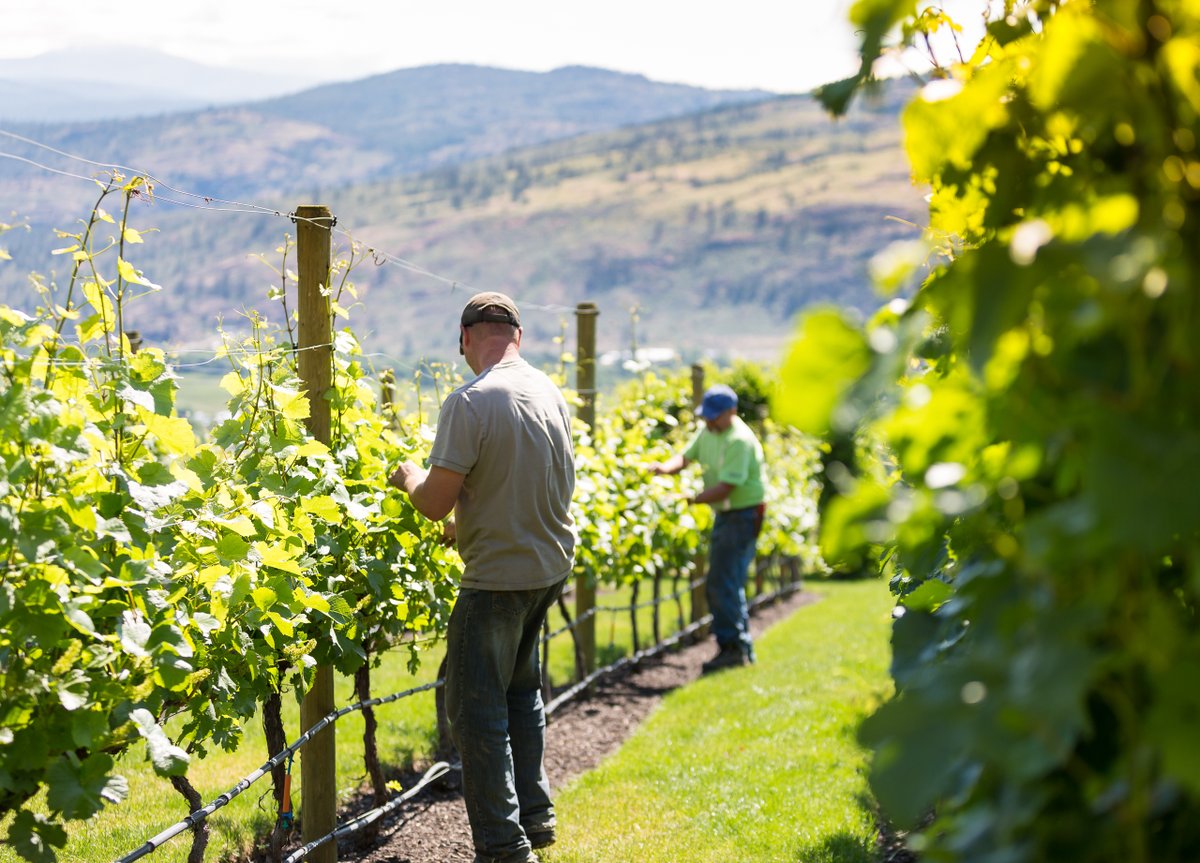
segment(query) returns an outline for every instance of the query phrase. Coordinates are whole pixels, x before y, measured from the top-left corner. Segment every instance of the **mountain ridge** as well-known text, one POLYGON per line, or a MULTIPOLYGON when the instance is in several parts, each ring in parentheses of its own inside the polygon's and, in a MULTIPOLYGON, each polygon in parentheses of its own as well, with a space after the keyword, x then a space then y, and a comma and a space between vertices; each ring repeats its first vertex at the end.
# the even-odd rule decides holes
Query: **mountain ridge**
MULTIPOLYGON (((796 313, 820 301, 869 309, 877 302, 867 272, 870 259, 892 241, 918 238, 926 207, 911 183, 900 140, 898 113, 911 92, 898 84, 886 90, 880 103, 864 103, 835 123, 810 96, 782 97, 710 108, 680 117, 566 138, 471 160, 446 163, 428 171, 273 194, 256 202, 285 215, 299 203, 326 202, 339 219, 338 244, 353 239, 375 249, 353 274, 366 312, 351 318, 368 348, 397 367, 423 358, 454 359, 452 323, 468 289, 502 289, 530 309, 526 326, 529 344, 550 347, 577 302, 596 301, 603 310, 600 350, 651 345, 670 346, 686 357, 714 351, 761 357, 778 354, 796 313), (398 258, 415 262, 411 269, 396 265, 398 258)), ((266 289, 275 279, 253 256, 263 252, 274 264, 281 236, 295 230, 266 213, 236 215, 137 205, 132 224, 162 231, 129 253, 150 279, 168 287, 126 317, 152 344, 211 345, 218 317, 235 327, 243 308, 265 308, 266 289)), ((64 265, 44 253, 58 244, 43 230, 40 240, 26 233, 4 237, 15 260, 0 268, 0 298, 18 296, 17 274, 64 265)), ((253 152, 261 156, 272 149, 259 139, 253 152)), ((323 162, 313 160, 314 178, 322 177, 323 162)))
MULTIPOLYGON (((376 181, 494 155, 513 148, 685 114, 719 105, 765 99, 764 91, 712 91, 683 85, 658 83, 641 76, 585 67, 570 67, 543 73, 459 64, 394 71, 351 82, 327 84, 287 96, 161 116, 75 123, 6 124, 9 130, 58 150, 85 155, 92 162, 125 165, 160 178, 163 182, 215 198, 238 199, 376 181)), ((56 193, 58 181, 26 165, 0 160, 0 198, 32 202, 26 214, 43 221, 76 213, 83 202, 56 193)), ((78 173, 81 165, 36 147, 9 143, 4 150, 55 169, 78 173)))

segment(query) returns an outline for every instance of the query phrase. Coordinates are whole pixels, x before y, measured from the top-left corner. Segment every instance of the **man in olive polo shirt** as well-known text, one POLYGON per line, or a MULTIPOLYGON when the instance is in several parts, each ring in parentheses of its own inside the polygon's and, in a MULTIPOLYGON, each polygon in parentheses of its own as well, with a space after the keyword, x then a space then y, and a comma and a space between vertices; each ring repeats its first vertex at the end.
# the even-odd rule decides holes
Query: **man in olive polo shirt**
POLYGON ((745 586, 763 519, 765 486, 763 449, 752 430, 737 416, 737 396, 729 386, 717 385, 708 389, 697 412, 706 425, 697 432, 683 452, 652 468, 655 474, 675 474, 694 462, 702 466, 704 489, 687 501, 711 505, 716 513, 710 539, 706 592, 713 619, 712 629, 718 645, 718 653, 703 666, 705 673, 754 662, 753 642, 750 635, 745 586))

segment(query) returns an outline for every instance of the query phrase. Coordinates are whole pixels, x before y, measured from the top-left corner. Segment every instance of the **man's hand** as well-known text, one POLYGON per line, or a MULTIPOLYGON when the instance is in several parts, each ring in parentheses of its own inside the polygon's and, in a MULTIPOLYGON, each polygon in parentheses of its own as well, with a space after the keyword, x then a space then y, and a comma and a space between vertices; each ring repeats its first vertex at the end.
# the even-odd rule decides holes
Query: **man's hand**
POLYGON ((447 547, 454 547, 457 543, 457 530, 455 521, 452 517, 443 523, 442 544, 447 547))
POLYGON ((425 479, 428 472, 411 460, 403 463, 391 474, 388 480, 389 484, 403 491, 411 496, 414 488, 425 479))
POLYGON ((406 461, 397 468, 388 479, 389 484, 405 492, 416 509, 428 519, 440 521, 452 512, 465 479, 465 474, 459 474, 437 465, 427 470, 411 461, 406 461))
POLYGON ((686 467, 689 463, 686 458, 681 455, 677 454, 666 461, 655 464, 651 466, 650 470, 655 476, 668 475, 672 475, 678 473, 686 467))

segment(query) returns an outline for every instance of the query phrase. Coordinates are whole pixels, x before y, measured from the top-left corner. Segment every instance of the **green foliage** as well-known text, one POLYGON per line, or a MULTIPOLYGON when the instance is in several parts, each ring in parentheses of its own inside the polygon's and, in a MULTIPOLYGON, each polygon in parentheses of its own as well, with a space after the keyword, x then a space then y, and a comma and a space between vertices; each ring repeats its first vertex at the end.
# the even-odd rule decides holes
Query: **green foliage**
MULTIPOLYGON (((160 290, 126 256, 146 231, 129 224, 129 202, 153 194, 145 179, 112 177, 79 233, 61 232, 73 269, 65 289, 38 281, 44 304, 33 316, 0 305, 0 566, 0 815, 9 816, 7 842, 29 861, 53 861, 66 839, 62 822, 87 820, 129 794, 115 761, 139 741, 158 776, 180 777, 215 748, 236 750, 248 722, 267 699, 287 691, 302 697, 319 663, 350 674, 397 642, 407 643, 410 671, 418 667, 420 644, 445 632, 461 561, 442 541, 441 526, 420 517, 405 496, 388 491, 387 476, 399 461, 425 457, 433 430, 378 404, 358 342, 349 328, 336 332, 331 350, 331 441, 321 443, 309 433, 310 398, 298 373, 294 318, 285 302, 282 327, 253 312, 244 338, 226 334, 220 355, 231 367, 220 383, 229 396, 227 417, 202 441, 175 409, 176 379, 161 350, 132 351, 123 324, 129 302, 160 290), (102 208, 111 195, 122 203, 119 221, 102 208)), ((692 418, 686 381, 648 376, 635 382, 591 438, 578 443, 581 493, 573 505, 581 536, 580 570, 620 586, 687 569, 696 554, 703 524, 684 506, 679 477, 648 477, 642 466, 667 457, 692 418)), ((799 554, 815 518, 808 461, 795 458, 797 441, 777 434, 793 461, 773 478, 772 553, 799 554)), ((332 315, 346 317, 342 295, 356 296, 350 276, 363 251, 354 246, 330 271, 332 315)), ((284 299, 294 287, 285 240, 273 299, 284 299)))
POLYGON ((351 672, 385 641, 403 632, 441 631, 448 616, 456 557, 404 499, 384 492, 389 469, 424 444, 414 425, 395 433, 376 409, 353 336, 343 331, 335 346, 331 445, 312 440, 303 423, 309 411, 291 349, 278 348, 258 318, 245 343, 227 345, 231 417, 203 444, 174 412, 175 377, 157 349, 132 354, 121 324, 129 300, 157 289, 123 256, 142 234, 100 207, 109 194, 129 199, 151 192, 142 178, 111 180, 81 233, 63 235, 75 266, 63 297, 44 285, 45 307, 34 317, 0 306, 0 465, 0 534, 4 573, 0 589, 0 812, 16 810, 7 839, 31 859, 52 859, 63 838, 60 819, 84 819, 126 795, 125 781, 113 772, 114 756, 142 738, 156 773, 178 776, 213 744, 230 750, 264 698, 286 688, 302 693, 319 661, 351 672), (32 815, 24 805, 43 786, 50 818, 32 815), (159 724, 169 715, 182 725, 173 741, 159 724), (96 233, 107 223, 117 233, 105 243, 96 233))
MULTIPOLYGON (((830 312, 806 318, 785 371, 777 412, 826 439, 822 548, 830 561, 872 559, 889 573, 899 600, 893 645, 898 696, 865 724, 862 735, 876 750, 871 784, 889 815, 909 827, 932 811, 936 819, 911 840, 927 859, 995 862, 1044 860, 1186 861, 1200 845, 1200 762, 1191 754, 1197 703, 1200 499, 1195 493, 1200 422, 1196 315, 1200 274, 1200 78, 1200 16, 1194 2, 1044 1, 1006 4, 969 62, 944 66, 904 115, 914 179, 931 187, 929 249, 942 256, 910 303, 894 301, 863 328, 830 312)), ((859 23, 868 7, 892 9, 864 37, 864 58, 877 52, 876 38, 903 11, 909 40, 946 20, 915 17, 914 3, 862 3, 854 8, 859 23)))
POLYGON ((738 416, 746 422, 757 425, 768 415, 771 397, 775 384, 774 375, 758 364, 742 360, 734 362, 725 377, 725 383, 732 388, 738 397, 738 416))

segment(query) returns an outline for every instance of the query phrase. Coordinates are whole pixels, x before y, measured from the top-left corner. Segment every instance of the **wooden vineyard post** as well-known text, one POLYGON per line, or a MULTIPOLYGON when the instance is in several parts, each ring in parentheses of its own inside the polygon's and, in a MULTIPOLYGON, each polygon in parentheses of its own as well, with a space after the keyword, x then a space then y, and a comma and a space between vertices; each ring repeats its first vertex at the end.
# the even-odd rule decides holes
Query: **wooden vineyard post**
MULTIPOLYGON (((331 253, 331 230, 333 221, 329 208, 310 204, 296 210, 298 279, 298 368, 310 406, 308 430, 314 438, 328 445, 331 437, 330 404, 326 395, 332 385, 332 330, 328 289, 331 253)), ((330 724, 301 747, 301 808, 302 840, 306 844, 331 832, 336 827, 337 787, 334 725, 330 724)), ((301 703, 301 728, 308 729, 334 710, 333 671, 332 666, 320 665, 315 670, 314 683, 301 703)), ((312 863, 335 863, 337 856, 336 842, 328 842, 312 852, 306 859, 312 863)))
POLYGON ((398 424, 395 403, 395 376, 393 370, 387 369, 380 374, 381 392, 381 406, 383 415, 387 422, 389 427, 394 430, 398 429, 398 424))
MULTIPOLYGON (((707 601, 705 584, 702 582, 692 589, 691 600, 691 623, 695 623, 709 613, 707 601)), ((691 366, 693 408, 700 406, 705 389, 705 374, 703 364, 696 363, 691 366)), ((702 551, 697 554, 695 560, 694 579, 702 579, 706 574, 706 553, 702 551)), ((707 635, 706 628, 702 628, 696 632, 698 637, 707 635)))
MULTIPOLYGON (((594 435, 595 429, 596 374, 595 368, 596 350, 596 320, 600 312, 594 303, 580 303, 576 308, 577 324, 577 372, 576 389, 582 401, 577 414, 594 435)), ((595 574, 583 573, 576 578, 575 595, 576 633, 585 676, 595 669, 596 654, 595 619, 591 612, 595 605, 595 585, 592 579, 595 574)))

